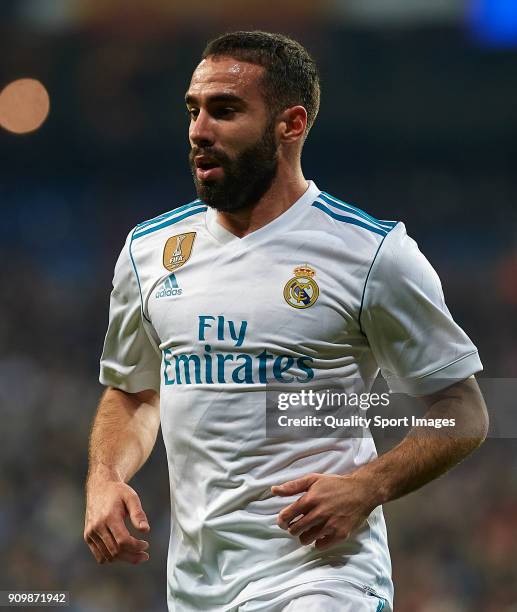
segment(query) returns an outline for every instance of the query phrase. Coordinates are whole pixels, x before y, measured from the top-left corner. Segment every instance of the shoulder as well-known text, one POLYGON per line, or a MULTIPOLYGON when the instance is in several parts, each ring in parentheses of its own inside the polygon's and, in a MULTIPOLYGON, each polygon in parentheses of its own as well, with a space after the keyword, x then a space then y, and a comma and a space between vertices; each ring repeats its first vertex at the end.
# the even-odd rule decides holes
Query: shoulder
POLYGON ((380 244, 376 254, 375 260, 372 264, 372 268, 383 272, 386 277, 394 279, 413 274, 420 274, 423 268, 430 268, 430 264, 420 250, 416 241, 407 234, 406 228, 404 223, 398 222, 386 236, 380 244))
POLYGON ((206 212, 207 207, 201 200, 197 199, 138 224, 131 230, 130 237, 131 242, 148 236, 155 235, 172 226, 178 226, 177 229, 181 232, 185 224, 197 224, 204 218, 202 213, 206 212))
POLYGON ((396 302, 400 308, 407 298, 408 307, 414 309, 414 297, 416 293, 422 296, 436 296, 435 301, 443 303, 443 296, 441 283, 438 275, 429 261, 420 250, 416 241, 408 235, 404 224, 399 222, 386 237, 381 244, 372 262, 365 285, 364 293, 370 302, 385 307, 390 295, 396 296, 396 302))
POLYGON ((390 233, 398 226, 403 224, 393 220, 379 219, 365 211, 326 192, 322 191, 311 204, 315 221, 324 226, 327 231, 349 242, 351 246, 361 248, 368 247, 375 252, 390 233))
POLYGON ((197 232, 200 224, 204 223, 204 214, 207 209, 206 205, 197 199, 166 212, 151 219, 139 223, 130 231, 118 262, 116 268, 125 269, 132 268, 140 284, 138 271, 155 260, 157 245, 177 235, 197 232))

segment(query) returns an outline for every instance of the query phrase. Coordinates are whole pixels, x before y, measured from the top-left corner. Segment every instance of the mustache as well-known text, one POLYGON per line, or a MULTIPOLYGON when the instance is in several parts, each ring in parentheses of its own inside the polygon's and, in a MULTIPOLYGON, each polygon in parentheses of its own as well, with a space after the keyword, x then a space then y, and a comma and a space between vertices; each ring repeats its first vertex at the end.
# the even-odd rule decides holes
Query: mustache
POLYGON ((189 154, 189 159, 192 165, 194 162, 194 158, 199 155, 203 155, 211 158, 222 165, 227 164, 231 161, 228 155, 224 153, 224 152, 212 147, 193 147, 189 154))

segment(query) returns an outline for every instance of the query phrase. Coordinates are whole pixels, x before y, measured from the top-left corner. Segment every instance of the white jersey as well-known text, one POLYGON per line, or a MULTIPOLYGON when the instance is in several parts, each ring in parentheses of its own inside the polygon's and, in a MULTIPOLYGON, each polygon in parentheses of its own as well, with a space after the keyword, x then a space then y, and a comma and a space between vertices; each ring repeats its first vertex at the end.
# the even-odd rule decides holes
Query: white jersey
POLYGON ((216 212, 197 200, 137 226, 130 234, 116 266, 110 308, 110 320, 101 362, 100 382, 132 393, 150 388, 160 392, 161 425, 167 453, 171 489, 172 519, 168 563, 168 602, 170 611, 227 611, 252 598, 309 582, 332 579, 347 581, 392 602, 391 569, 384 518, 380 506, 372 512, 367 522, 346 540, 324 552, 303 544, 276 525, 277 514, 300 495, 284 498, 271 495, 270 487, 314 472, 344 474, 377 457, 372 438, 308 438, 294 442, 265 436, 265 389, 268 384, 281 384, 294 380, 302 387, 328 377, 359 380, 367 393, 380 369, 392 390, 423 396, 446 386, 444 379, 463 379, 482 369, 476 348, 452 318, 446 306, 438 276, 399 222, 381 221, 322 192, 311 182, 305 194, 276 220, 240 239, 219 225, 216 212))

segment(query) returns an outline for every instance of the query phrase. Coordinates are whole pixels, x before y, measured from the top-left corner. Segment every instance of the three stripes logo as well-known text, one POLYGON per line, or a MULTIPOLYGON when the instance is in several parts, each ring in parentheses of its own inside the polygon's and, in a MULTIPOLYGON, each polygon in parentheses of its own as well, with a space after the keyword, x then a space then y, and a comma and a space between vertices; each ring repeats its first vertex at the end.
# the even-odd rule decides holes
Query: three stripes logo
POLYGON ((159 287, 155 295, 156 299, 168 297, 177 296, 182 294, 182 290, 179 286, 176 277, 174 273, 171 273, 159 287))

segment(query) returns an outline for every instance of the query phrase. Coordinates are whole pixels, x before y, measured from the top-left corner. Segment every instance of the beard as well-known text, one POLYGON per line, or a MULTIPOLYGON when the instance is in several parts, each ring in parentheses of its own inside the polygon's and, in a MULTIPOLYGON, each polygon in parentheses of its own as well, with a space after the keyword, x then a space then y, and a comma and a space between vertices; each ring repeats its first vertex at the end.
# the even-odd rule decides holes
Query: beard
POLYGON ((261 139, 240 153, 236 158, 232 159, 223 152, 209 147, 205 148, 198 147, 193 148, 188 156, 198 198, 213 209, 223 212, 235 211, 256 205, 271 186, 276 175, 278 166, 277 147, 275 140, 274 125, 272 121, 266 128, 261 139), (219 180, 198 181, 194 159, 198 154, 205 154, 217 162, 223 170, 223 178, 219 180))

